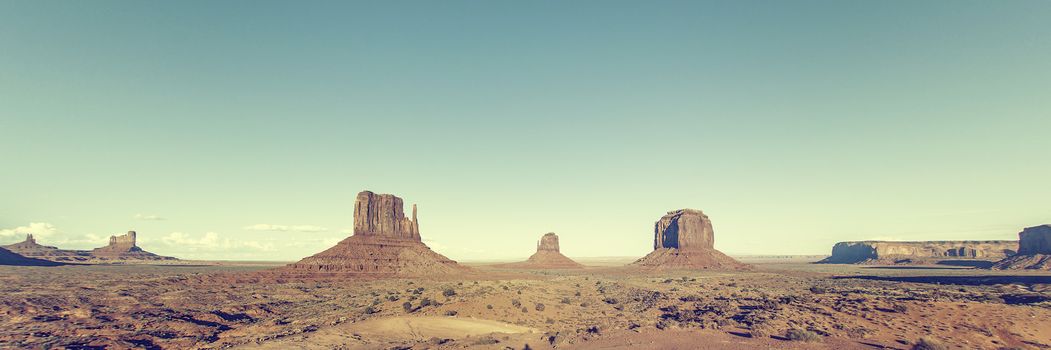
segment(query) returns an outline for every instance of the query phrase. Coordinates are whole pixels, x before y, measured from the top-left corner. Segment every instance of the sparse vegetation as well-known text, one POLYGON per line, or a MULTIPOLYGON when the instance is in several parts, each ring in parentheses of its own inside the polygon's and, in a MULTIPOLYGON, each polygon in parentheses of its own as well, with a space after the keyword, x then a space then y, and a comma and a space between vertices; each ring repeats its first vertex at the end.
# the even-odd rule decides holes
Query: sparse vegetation
POLYGON ((822 336, 814 332, 808 330, 792 328, 787 331, 785 337, 790 340, 794 341, 813 342, 819 342, 823 340, 822 336))
POLYGON ((450 288, 445 288, 447 289, 443 290, 442 295, 446 297, 451 297, 457 295, 457 293, 454 289, 450 288))
POLYGON ((924 337, 918 340, 911 348, 913 350, 948 350, 949 347, 932 338, 924 337))
POLYGON ((535 306, 535 310, 538 311, 544 311, 546 307, 545 306, 543 303, 536 303, 535 306))

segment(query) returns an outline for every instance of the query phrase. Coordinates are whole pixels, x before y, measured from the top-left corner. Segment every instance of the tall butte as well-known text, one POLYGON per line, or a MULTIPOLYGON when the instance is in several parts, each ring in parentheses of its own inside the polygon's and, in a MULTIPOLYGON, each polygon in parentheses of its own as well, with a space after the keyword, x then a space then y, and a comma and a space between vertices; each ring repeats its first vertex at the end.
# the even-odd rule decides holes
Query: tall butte
POLYGON ((714 231, 710 220, 702 211, 694 209, 682 209, 669 212, 655 223, 653 251, 631 264, 649 268, 672 269, 751 269, 750 265, 744 264, 714 249, 714 231))
POLYGON ((583 268, 584 266, 563 255, 560 251, 558 235, 552 232, 543 235, 537 244, 537 251, 524 262, 497 265, 500 267, 530 269, 570 269, 583 268))
POLYGON ((411 218, 405 218, 402 199, 391 194, 377 194, 370 191, 363 191, 357 195, 353 213, 354 223, 353 235, 326 250, 279 269, 279 272, 309 274, 313 276, 381 277, 394 276, 410 276, 460 273, 470 270, 450 259, 433 251, 422 242, 420 234, 415 204, 411 218))

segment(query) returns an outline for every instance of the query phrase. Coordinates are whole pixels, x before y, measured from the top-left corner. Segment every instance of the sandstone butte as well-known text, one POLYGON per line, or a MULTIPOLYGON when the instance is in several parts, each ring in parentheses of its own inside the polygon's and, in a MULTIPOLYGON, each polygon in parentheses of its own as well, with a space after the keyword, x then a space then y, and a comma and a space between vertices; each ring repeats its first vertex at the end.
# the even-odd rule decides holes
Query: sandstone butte
POLYGON ((292 264, 277 269, 271 272, 292 277, 377 277, 443 275, 462 273, 471 270, 433 251, 421 241, 416 209, 414 204, 411 219, 404 216, 402 199, 391 194, 378 194, 368 191, 357 194, 353 215, 354 224, 353 235, 326 250, 292 264))
POLYGON ((653 251, 630 265, 661 269, 716 269, 737 270, 752 269, 750 265, 741 263, 714 248, 714 233, 710 219, 701 210, 691 209, 682 209, 669 212, 655 223, 653 251))
POLYGON ((115 235, 110 237, 109 244, 106 246, 94 249, 89 253, 93 258, 106 261, 111 260, 125 261, 130 260, 177 260, 176 258, 164 256, 160 256, 144 250, 137 246, 136 241, 137 232, 129 230, 126 234, 117 236, 115 235))
POLYGON ((136 243, 136 231, 130 231, 123 235, 110 237, 109 245, 89 251, 75 250, 66 250, 51 246, 38 244, 32 234, 28 234, 25 241, 2 247, 23 256, 58 262, 85 263, 120 263, 135 262, 179 260, 172 257, 161 256, 142 250, 136 243))
POLYGON ((1018 248, 1017 254, 1007 257, 993 265, 993 269, 1020 269, 1051 270, 1051 225, 1043 225, 1025 228, 1019 235, 1018 248))
POLYGON ((548 233, 543 235, 537 244, 536 252, 525 261, 516 263, 497 265, 499 267, 527 269, 576 269, 583 268, 584 266, 563 255, 560 251, 558 234, 552 233, 548 233))
POLYGON ((948 260, 976 260, 995 261, 1014 254, 1019 242, 1008 240, 990 240, 988 241, 858 241, 840 242, 834 245, 831 256, 818 263, 858 264, 932 264, 948 260))

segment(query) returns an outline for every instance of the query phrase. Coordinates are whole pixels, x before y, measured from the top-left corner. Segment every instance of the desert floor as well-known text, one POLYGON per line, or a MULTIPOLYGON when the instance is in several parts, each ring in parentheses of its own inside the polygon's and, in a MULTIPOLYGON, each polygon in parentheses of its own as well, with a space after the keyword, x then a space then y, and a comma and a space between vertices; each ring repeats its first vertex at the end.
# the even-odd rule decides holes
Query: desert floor
POLYGON ((923 336, 954 349, 1051 349, 1051 273, 979 270, 949 266, 918 267, 831 265, 809 264, 806 259, 769 258, 744 259, 758 268, 751 272, 689 271, 641 271, 616 266, 629 261, 581 259, 584 264, 601 266, 572 271, 514 271, 473 264, 476 274, 453 278, 317 281, 297 282, 244 278, 273 264, 206 263, 163 266, 116 266, 0 267, 0 348, 145 349, 449 349, 458 348, 503 349, 908 349, 923 336))

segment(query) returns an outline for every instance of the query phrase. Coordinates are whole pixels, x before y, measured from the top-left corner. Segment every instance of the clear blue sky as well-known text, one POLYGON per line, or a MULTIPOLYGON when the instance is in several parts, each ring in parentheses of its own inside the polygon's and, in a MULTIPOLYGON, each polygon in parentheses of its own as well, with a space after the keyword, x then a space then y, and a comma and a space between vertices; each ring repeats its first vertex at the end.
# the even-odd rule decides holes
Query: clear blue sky
POLYGON ((135 228, 145 249, 186 258, 292 260, 323 250, 348 234, 355 193, 365 189, 398 195, 419 206, 422 235, 436 251, 461 260, 527 256, 542 233, 557 231, 569 256, 641 256, 651 249, 653 222, 669 209, 701 208, 714 220, 717 248, 732 254, 822 254, 838 241, 868 239, 1012 239, 1022 227, 1051 222, 1051 1, 316 1, 0 1, 0 197, 0 244, 17 241, 21 232, 38 232, 41 243, 85 249, 104 244, 106 236, 135 228))

